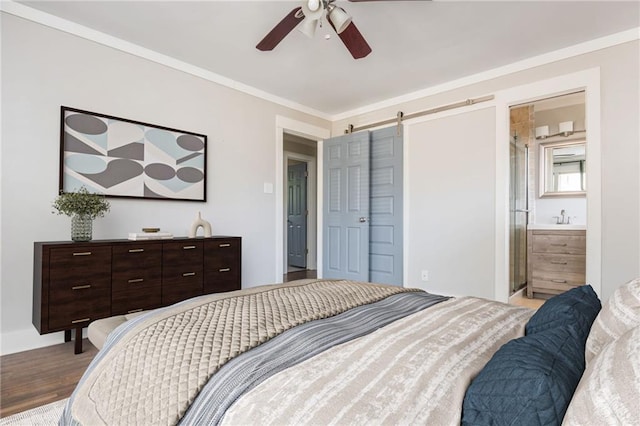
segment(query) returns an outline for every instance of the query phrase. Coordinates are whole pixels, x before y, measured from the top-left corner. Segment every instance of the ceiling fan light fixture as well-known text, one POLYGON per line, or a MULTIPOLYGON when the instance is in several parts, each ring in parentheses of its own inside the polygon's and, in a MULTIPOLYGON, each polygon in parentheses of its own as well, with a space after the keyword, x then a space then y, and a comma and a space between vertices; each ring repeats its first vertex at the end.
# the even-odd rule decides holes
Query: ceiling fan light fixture
POLYGON ((318 6, 315 10, 310 7, 310 2, 308 2, 304 1, 302 5, 301 9, 306 19, 307 18, 313 20, 317 20, 321 18, 322 17, 324 13, 324 9, 318 6))
POLYGON ((308 17, 304 17, 306 18, 298 25, 298 30, 308 37, 313 38, 315 34, 318 24, 318 19, 313 19, 308 17))
POLYGON ((352 17, 348 14, 341 8, 337 6, 331 5, 334 6, 327 11, 328 18, 331 22, 335 28, 336 32, 339 34, 343 32, 349 25, 351 23, 352 17))
POLYGON ((307 2, 307 6, 309 10, 314 12, 320 9, 320 0, 308 0, 307 2))

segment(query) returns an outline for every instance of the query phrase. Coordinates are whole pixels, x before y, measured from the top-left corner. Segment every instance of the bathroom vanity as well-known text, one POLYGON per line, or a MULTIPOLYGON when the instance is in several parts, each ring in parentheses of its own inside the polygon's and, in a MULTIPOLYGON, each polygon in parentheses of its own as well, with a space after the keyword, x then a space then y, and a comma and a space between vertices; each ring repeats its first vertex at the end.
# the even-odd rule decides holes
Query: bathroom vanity
POLYGON ((575 225, 529 225, 527 239, 528 256, 527 297, 547 298, 585 284, 586 230, 585 226, 575 225))

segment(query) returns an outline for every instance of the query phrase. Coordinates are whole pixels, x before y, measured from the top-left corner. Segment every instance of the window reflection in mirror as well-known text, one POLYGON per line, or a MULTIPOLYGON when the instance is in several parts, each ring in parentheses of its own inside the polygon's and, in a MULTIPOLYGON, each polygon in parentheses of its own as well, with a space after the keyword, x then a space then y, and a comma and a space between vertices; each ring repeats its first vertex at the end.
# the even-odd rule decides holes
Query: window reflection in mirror
POLYGON ((551 196, 567 196, 571 195, 584 196, 586 189, 586 153, 584 140, 577 141, 545 143, 547 144, 540 144, 540 162, 541 166, 540 175, 541 179, 540 186, 541 190, 540 197, 551 196))

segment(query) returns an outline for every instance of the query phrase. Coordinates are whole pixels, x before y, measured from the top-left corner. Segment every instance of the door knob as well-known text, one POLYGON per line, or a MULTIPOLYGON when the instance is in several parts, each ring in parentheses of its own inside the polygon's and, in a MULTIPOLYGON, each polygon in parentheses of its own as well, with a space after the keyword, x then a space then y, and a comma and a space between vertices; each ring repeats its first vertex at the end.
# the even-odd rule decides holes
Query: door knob
POLYGON ((368 221, 368 218, 366 217, 360 217, 359 220, 360 223, 364 223, 368 221))

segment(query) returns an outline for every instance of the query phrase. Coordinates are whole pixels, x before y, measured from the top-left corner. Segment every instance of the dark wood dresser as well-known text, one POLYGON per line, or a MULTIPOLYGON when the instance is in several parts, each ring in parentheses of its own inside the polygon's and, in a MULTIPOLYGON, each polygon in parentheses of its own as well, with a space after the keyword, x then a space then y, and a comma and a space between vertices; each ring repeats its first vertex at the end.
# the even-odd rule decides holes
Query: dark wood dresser
POLYGON ((241 289, 241 237, 216 236, 209 238, 177 238, 165 240, 96 240, 88 242, 34 242, 34 273, 32 322, 40 334, 65 331, 65 341, 71 340, 71 330, 75 330, 75 353, 82 352, 82 328, 97 319, 166 306, 199 295, 241 289))

